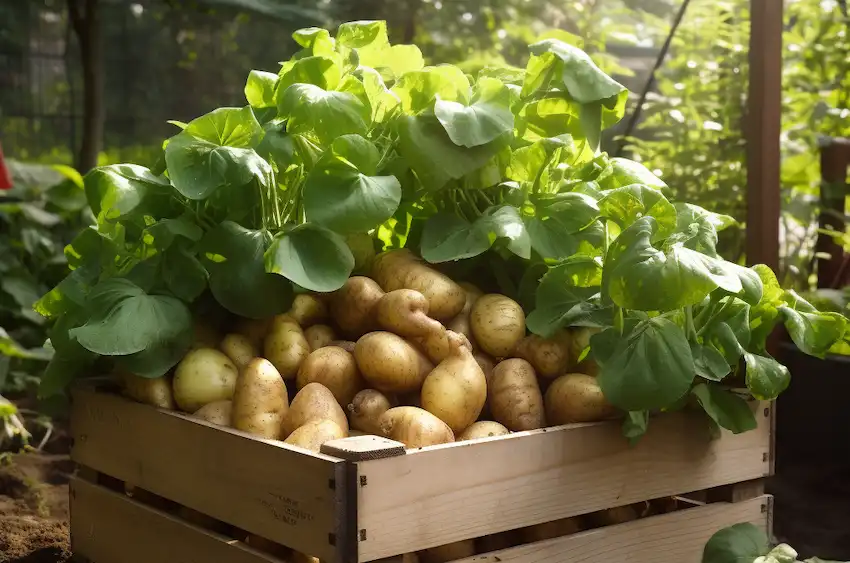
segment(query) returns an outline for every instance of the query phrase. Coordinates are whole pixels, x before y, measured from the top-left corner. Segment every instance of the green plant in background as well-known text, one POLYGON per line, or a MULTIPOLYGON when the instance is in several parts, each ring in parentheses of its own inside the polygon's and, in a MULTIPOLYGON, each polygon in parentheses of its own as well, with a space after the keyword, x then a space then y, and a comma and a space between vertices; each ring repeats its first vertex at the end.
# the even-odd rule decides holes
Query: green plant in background
POLYGON ((787 544, 782 544, 771 546, 768 537, 762 529, 750 523, 741 523, 720 530, 711 537, 704 548, 702 563, 842 563, 837 561, 826 561, 816 557, 809 558, 805 560, 797 560, 798 552, 787 544))

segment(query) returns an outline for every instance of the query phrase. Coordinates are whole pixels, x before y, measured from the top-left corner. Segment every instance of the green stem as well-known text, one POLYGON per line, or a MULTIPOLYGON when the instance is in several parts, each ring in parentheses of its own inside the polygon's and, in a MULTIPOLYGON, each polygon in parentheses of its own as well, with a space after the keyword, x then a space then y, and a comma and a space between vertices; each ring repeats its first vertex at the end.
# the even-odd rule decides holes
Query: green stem
POLYGON ((687 333, 689 338, 693 337, 694 340, 696 340, 698 336, 695 329, 694 324, 694 320, 693 315, 692 306, 685 307, 686 325, 687 333))
POLYGON ((268 231, 268 218, 266 206, 266 200, 267 196, 264 188, 258 181, 257 185, 259 192, 261 207, 261 222, 263 231, 268 231))
POLYGON ((486 202, 488 207, 491 207, 495 205, 493 201, 488 197, 484 190, 480 190, 477 192, 486 202))
POLYGON ((470 206, 472 212, 477 216, 481 216, 482 213, 475 203, 473 198, 469 196, 466 189, 460 187, 459 191, 462 198, 466 204, 470 206))

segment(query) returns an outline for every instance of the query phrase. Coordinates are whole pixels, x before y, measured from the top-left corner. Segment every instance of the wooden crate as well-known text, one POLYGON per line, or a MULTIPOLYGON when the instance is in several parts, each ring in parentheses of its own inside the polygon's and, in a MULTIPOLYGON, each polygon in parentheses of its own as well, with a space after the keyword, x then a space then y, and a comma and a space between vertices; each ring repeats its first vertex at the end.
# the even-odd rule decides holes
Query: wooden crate
POLYGON ((759 482, 771 472, 771 406, 757 404, 759 425, 755 431, 711 440, 705 420, 692 413, 668 414, 653 420, 648 435, 632 448, 621 435, 618 423, 578 424, 406 451, 401 444, 372 436, 333 441, 319 454, 205 423, 184 415, 132 402, 113 393, 87 388, 75 389, 72 413, 73 459, 83 468, 71 484, 72 550, 95 563, 189 562, 242 563, 282 560, 242 543, 247 532, 331 563, 366 562, 646 500, 680 495, 695 499, 691 508, 477 556, 462 562, 607 562, 698 563, 704 543, 718 529, 745 520, 769 529, 771 504, 759 482), (218 531, 188 523, 172 510, 179 504, 227 524, 218 531), (124 483, 168 500, 158 504, 125 495, 124 483))

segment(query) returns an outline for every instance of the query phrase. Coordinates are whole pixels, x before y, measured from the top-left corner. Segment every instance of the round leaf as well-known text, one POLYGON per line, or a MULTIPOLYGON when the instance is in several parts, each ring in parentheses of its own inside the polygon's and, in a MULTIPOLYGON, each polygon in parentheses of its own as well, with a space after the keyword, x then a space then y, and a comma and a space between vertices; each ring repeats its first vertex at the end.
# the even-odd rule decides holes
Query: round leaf
POLYGON ((349 277, 354 267, 354 258, 344 239, 339 235, 323 227, 306 223, 276 236, 265 256, 265 268, 267 272, 281 275, 307 290, 322 292, 329 292, 340 288, 349 277))
POLYGON ((312 134, 320 143, 328 145, 337 137, 347 134, 365 134, 370 120, 370 110, 354 95, 348 92, 328 91, 311 84, 294 84, 285 89, 279 97, 278 104, 280 116, 289 119, 287 129, 289 133, 312 134))
POLYGON ((471 223, 452 213, 440 213, 428 218, 422 233, 421 246, 422 257, 428 262, 435 263, 471 258, 487 251, 491 245, 487 225, 479 222, 471 223))
POLYGON ((600 211, 602 215, 614 221, 624 230, 640 218, 646 216, 652 216, 657 222, 657 227, 653 235, 653 240, 660 240, 666 238, 676 230, 677 220, 677 213, 675 208, 663 195, 660 191, 640 184, 636 184, 624 187, 612 189, 604 193, 604 197, 598 202, 600 211))
POLYGON ((510 107, 511 101, 510 92, 498 79, 482 78, 475 86, 471 103, 469 107, 454 101, 437 99, 434 109, 434 113, 453 142, 458 145, 473 147, 489 143, 503 134, 513 131, 514 117, 510 107))

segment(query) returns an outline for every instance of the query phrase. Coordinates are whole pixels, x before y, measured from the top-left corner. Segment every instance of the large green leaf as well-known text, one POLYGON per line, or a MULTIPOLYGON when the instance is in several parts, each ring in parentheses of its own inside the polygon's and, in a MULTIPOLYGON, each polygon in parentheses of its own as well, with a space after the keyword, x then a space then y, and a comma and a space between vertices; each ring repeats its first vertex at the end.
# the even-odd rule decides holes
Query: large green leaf
POLYGON ((524 140, 533 142, 542 139, 554 137, 566 133, 572 133, 576 139, 583 139, 584 135, 579 122, 581 110, 580 106, 571 101, 561 93, 553 92, 540 99, 530 102, 522 107, 517 117, 517 129, 520 135, 524 140))
POLYGON ((290 86, 297 83, 314 85, 323 90, 335 90, 342 79, 342 70, 332 56, 316 55, 297 60, 281 69, 280 77, 276 87, 279 96, 290 86))
POLYGON ((532 247, 541 257, 556 260, 564 260, 575 254, 579 246, 579 241, 568 228, 555 219, 551 218, 542 219, 535 217, 527 220, 526 225, 532 247))
POLYGON ((529 331, 544 337, 551 337, 560 329, 571 325, 575 320, 586 312, 583 305, 599 292, 599 285, 601 281, 602 267, 600 261, 589 257, 574 257, 557 266, 550 268, 542 278, 536 292, 535 308, 527 317, 526 323, 529 331))
POLYGON ((783 391, 787 388, 790 382, 790 373, 787 368, 771 357, 748 353, 744 353, 746 364, 746 384, 753 396, 760 400, 773 400, 783 391))
POLYGON ((787 305, 780 305, 778 309, 784 321, 785 327, 797 347, 804 353, 818 357, 824 357, 833 345, 842 340, 848 326, 848 321, 844 316, 838 313, 817 311, 810 303, 792 291, 787 291, 785 298, 787 305))
POLYGON ((339 25, 336 37, 338 43, 350 48, 362 48, 370 46, 383 46, 389 43, 386 25, 386 21, 376 20, 361 20, 357 21, 346 22, 339 25))
POLYGON ((482 78, 474 86, 469 106, 455 101, 438 99, 434 107, 434 113, 454 143, 467 147, 475 147, 491 142, 500 136, 513 130, 514 118, 511 108, 511 100, 510 91, 498 79, 482 78))
POLYGON ((552 219, 558 223, 569 233, 577 233, 592 224, 600 215, 600 206, 594 198, 586 194, 578 192, 566 192, 558 194, 542 196, 532 196, 531 200, 537 208, 538 216, 552 219))
POLYGON ((487 209, 477 221, 485 225, 491 239, 507 239, 507 249, 519 257, 528 260, 531 255, 531 240, 519 211, 516 207, 509 205, 499 205, 487 209))
POLYGON ((718 531, 711 537, 705 546, 702 558, 702 563, 753 563, 758 558, 767 554, 770 550, 767 537, 763 530, 750 523, 741 523, 718 531))
POLYGON ((338 136, 349 134, 365 135, 371 118, 370 111, 356 96, 348 92, 328 91, 311 84, 292 84, 279 95, 278 104, 280 116, 288 119, 287 132, 298 133, 310 136, 323 145, 328 145, 338 136))
POLYGON ((428 262, 437 263, 464 259, 474 257, 487 251, 490 247, 491 243, 486 226, 478 221, 472 223, 454 213, 448 212, 442 212, 428 218, 423 229, 421 243, 421 255, 428 262))
POLYGON ((470 85, 465 74, 457 67, 450 65, 439 65, 405 73, 392 88, 392 92, 399 97, 404 111, 409 114, 418 114, 432 109, 436 100, 459 102, 464 105, 468 104, 470 85))
POLYGON ((641 184, 662 192, 668 189, 668 185, 642 164, 629 159, 618 157, 610 158, 611 172, 598 180, 603 190, 628 186, 634 184, 641 184))
POLYGON ((696 375, 705 379, 712 381, 720 381, 727 376, 731 372, 731 368, 724 355, 710 344, 703 344, 692 342, 691 343, 691 350, 694 361, 696 375))
POLYGON ((248 77, 244 91, 248 103, 254 108, 264 108, 277 106, 274 96, 275 90, 278 80, 277 74, 256 70, 251 70, 248 77))
POLYGON ((85 176, 85 190, 88 201, 94 215, 101 220, 113 220, 127 216, 134 212, 139 214, 151 212, 150 199, 171 198, 171 189, 168 179, 154 175, 146 167, 130 164, 118 164, 95 168, 85 176))
POLYGON ((604 192, 604 196, 599 202, 599 208, 602 215, 616 222, 622 229, 626 229, 641 217, 649 216, 655 218, 657 225, 652 240, 656 241, 666 238, 676 230, 677 220, 677 213, 674 207, 661 192, 653 188, 639 184, 635 184, 613 189, 604 192))
POLYGON ((354 258, 349 247, 341 236, 321 226, 305 223, 277 235, 265 255, 265 270, 270 273, 278 274, 290 280, 299 286, 312 291, 329 292, 340 288, 349 277, 354 267, 354 258))
POLYGON ((755 416, 749 404, 741 397, 717 385, 701 383, 693 387, 691 392, 697 399, 704 411, 720 426, 727 429, 736 434, 755 429, 758 425, 755 416))
POLYGON ((785 293, 779 284, 774 273, 767 265, 759 264, 752 267, 762 281, 763 289, 763 296, 756 305, 751 308, 750 315, 751 343, 747 349, 752 351, 761 352, 765 350, 766 342, 779 320, 779 307, 784 304, 783 298, 785 293))
POLYGON ((129 355, 115 357, 116 364, 136 375, 148 378, 155 378, 164 376, 169 370, 180 362, 192 345, 194 340, 193 330, 179 333, 175 338, 158 342, 142 351, 129 355))
POLYGON ((369 67, 360 66, 355 73, 360 77, 365 92, 368 99, 371 110, 372 121, 376 123, 383 122, 387 115, 400 104, 400 100, 397 95, 390 90, 386 85, 381 75, 375 70, 369 67))
POLYGON ((161 270, 160 275, 165 286, 169 291, 182 300, 191 303, 202 293, 207 286, 207 272, 194 253, 188 250, 181 245, 174 245, 166 250, 162 255, 161 270))

